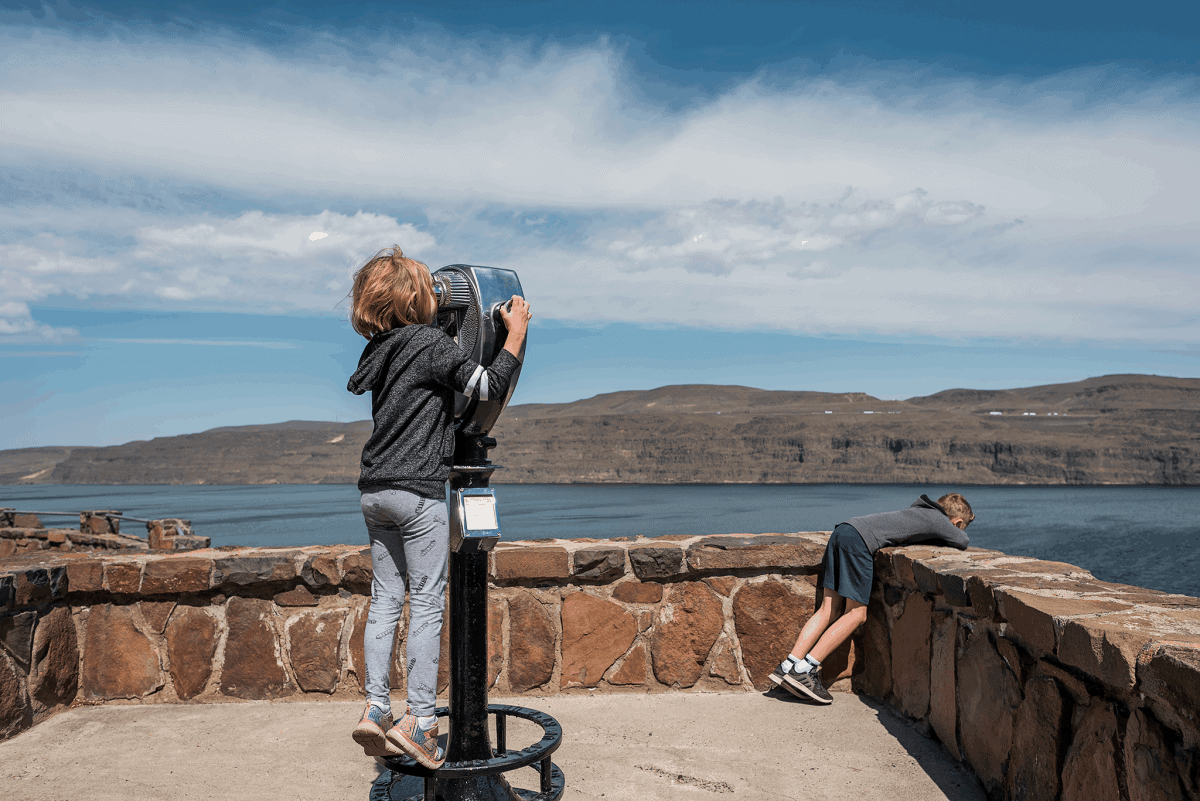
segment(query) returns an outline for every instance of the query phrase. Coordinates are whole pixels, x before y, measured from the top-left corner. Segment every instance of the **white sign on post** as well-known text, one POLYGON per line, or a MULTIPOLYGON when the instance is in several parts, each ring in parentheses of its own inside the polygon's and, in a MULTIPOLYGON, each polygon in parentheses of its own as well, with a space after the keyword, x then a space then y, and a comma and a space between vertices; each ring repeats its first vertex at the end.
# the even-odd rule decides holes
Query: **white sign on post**
POLYGON ((465 529, 470 530, 494 530, 498 528, 495 500, 493 496, 470 495, 462 497, 465 522, 465 529))

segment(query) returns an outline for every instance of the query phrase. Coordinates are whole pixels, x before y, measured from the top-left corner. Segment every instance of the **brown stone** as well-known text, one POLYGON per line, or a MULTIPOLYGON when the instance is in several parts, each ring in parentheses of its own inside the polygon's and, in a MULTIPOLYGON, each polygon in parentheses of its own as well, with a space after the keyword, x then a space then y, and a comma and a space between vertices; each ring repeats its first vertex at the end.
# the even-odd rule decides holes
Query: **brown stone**
POLYGON ((175 606, 175 601, 164 601, 160 602, 142 601, 137 604, 150 631, 155 634, 162 633, 175 606))
POLYGON ((340 646, 342 629, 346 616, 346 609, 332 609, 330 610, 299 614, 292 618, 287 627, 287 635, 292 671, 297 683, 303 691, 332 693, 338 685, 342 663, 340 646))
POLYGON ((1008 622, 1007 634, 1019 640, 1037 657, 1056 654, 1056 629, 1055 618, 1075 615, 1092 614, 1129 608, 1125 605, 1106 601, 1083 599, 1071 599, 1039 595, 1001 587, 995 591, 1000 616, 1008 622))
POLYGON ((630 646, 637 634, 637 624, 633 617, 619 605, 583 592, 577 592, 567 596, 562 605, 562 659, 561 684, 563 688, 583 686, 596 687, 603 675, 630 646))
POLYGON ((824 550, 823 546, 803 538, 782 536, 760 535, 739 537, 707 537, 690 546, 687 551, 688 566, 693 570, 714 570, 721 571, 752 568, 816 569, 821 563, 824 550))
POLYGON ((616 600, 628 603, 651 604, 661 601, 663 594, 663 585, 652 582, 629 581, 617 585, 613 592, 612 597, 616 600))
POLYGON ((922 595, 914 593, 909 595, 905 601, 903 613, 894 621, 892 632, 891 670, 893 681, 892 691, 903 711, 915 719, 923 719, 929 710, 930 692, 930 642, 932 603, 922 595))
POLYGON ((1056 681, 1046 674, 1035 674, 1025 685, 1025 697, 1018 708, 1014 721, 1010 760, 1007 779, 1008 797, 1017 801, 1028 799, 1056 799, 1060 784, 1059 743, 1069 730, 1069 721, 1066 714, 1067 708, 1056 681))
POLYGON ((570 575, 567 552, 563 547, 521 546, 520 547, 499 549, 494 552, 493 577, 499 581, 512 581, 565 578, 570 575))
POLYGON ((553 617, 537 599, 526 593, 521 593, 509 598, 509 629, 510 633, 508 673, 509 684, 513 691, 522 692, 541 686, 550 680, 554 668, 556 632, 553 617))
POLYGON ((80 532, 97 535, 104 534, 119 534, 119 518, 120 512, 115 510, 94 510, 80 512, 80 532))
POLYGON ((135 562, 109 562, 104 565, 104 589, 112 593, 132 594, 139 592, 140 588, 142 566, 135 562))
POLYGON ((742 682, 735 655, 728 639, 722 637, 715 649, 714 655, 710 661, 708 674, 712 677, 722 678, 728 685, 739 686, 742 682))
POLYGON ((132 607, 105 604, 93 606, 88 616, 83 664, 82 684, 84 696, 90 700, 143 697, 159 689, 163 684, 159 660, 152 644, 135 626, 132 607))
POLYGON ((31 706, 18 669, 4 652, 0 649, 0 739, 9 738, 32 725, 31 706))
POLYGON ((224 585, 236 585, 240 586, 271 581, 288 581, 296 577, 295 560, 296 550, 263 553, 256 550, 257 556, 234 556, 213 560, 210 584, 213 587, 224 585))
POLYGON ((655 677, 664 685, 685 688, 693 686, 699 678, 704 664, 723 626, 724 619, 720 600, 707 586, 699 582, 686 582, 672 587, 663 605, 659 608, 651 635, 651 658, 655 677))
POLYGON ((67 564, 67 568, 70 591, 74 593, 87 592, 95 592, 103 589, 103 562, 97 559, 76 559, 67 564))
POLYGON ((449 614, 445 615, 440 637, 438 681, 437 691, 438 695, 444 695, 448 690, 450 678, 450 647, 449 636, 450 626, 445 624, 449 614))
POLYGON ((178 606, 172 615, 165 629, 165 637, 170 665, 170 673, 176 694, 180 700, 190 700, 204 691, 211 675, 219 637, 218 626, 213 617, 200 608, 187 606, 178 606))
POLYGON ((1062 788, 1061 801, 1120 801, 1121 795, 1118 782, 1117 719, 1113 705, 1096 701, 1082 711, 1076 722, 1074 738, 1065 758, 1062 773, 1062 788))
POLYGON ((1126 728, 1124 744, 1125 772, 1130 801, 1172 801, 1186 797, 1177 769, 1173 751, 1167 742, 1160 724, 1147 710, 1135 709, 1131 712, 1126 728))
POLYGON ((625 574, 625 550, 616 548, 588 548, 576 550, 573 556, 575 578, 586 581, 594 581, 611 582, 625 574))
POLYGON ((1156 638, 1150 633, 1099 618, 1084 618, 1066 621, 1059 636, 1058 658, 1062 663, 1080 670, 1114 687, 1127 692, 1133 690, 1136 680, 1138 655, 1156 638))
POLYGON ((291 590, 284 592, 275 595, 273 599, 277 606, 292 607, 310 607, 319 605, 319 600, 303 585, 299 585, 291 590))
POLYGON ((32 669, 29 675, 29 694, 45 707, 72 703, 78 690, 79 678, 79 655, 77 634, 70 607, 56 607, 37 621, 32 644, 32 669))
POLYGON ((0 560, 14 555, 17 551, 18 546, 16 541, 11 539, 0 539, 0 560))
POLYGON ((725 597, 729 597, 737 583, 737 578, 732 576, 717 576, 704 579, 706 583, 717 593, 725 597))
POLYGON ((0 617, 0 643, 14 660, 16 664, 22 671, 27 672, 30 668, 34 627, 37 616, 37 612, 29 611, 0 617))
POLYGON ((503 667, 504 656, 503 643, 503 624, 506 601, 500 597, 490 597, 488 607, 488 688, 494 686, 503 667))
POLYGON ((1137 671, 1141 691, 1162 700, 1174 708, 1192 710, 1200 710, 1200 644, 1168 641, 1154 643, 1140 659, 1137 671))
POLYGON ((342 559, 340 563, 341 583, 352 591, 361 594, 370 594, 373 576, 373 568, 371 552, 369 547, 346 554, 342 559))
POLYGON ((353 625, 348 643, 350 655, 351 668, 358 678, 358 686, 360 690, 365 691, 365 681, 366 677, 364 647, 365 627, 369 616, 370 606, 369 601, 357 609, 354 615, 353 625))
POLYGON ((957 702, 956 681, 957 623, 954 615, 938 612, 932 617, 930 654, 929 717, 931 726, 939 739, 955 759, 962 760, 957 738, 957 702))
POLYGON ((806 584, 793 584, 803 595, 792 591, 781 581, 770 580, 759 583, 748 583, 743 585, 734 596, 732 605, 736 634, 741 647, 743 664, 754 687, 761 690, 769 687, 769 675, 789 652, 813 611, 815 595, 806 584))
POLYGON ((850 677, 855 670, 858 648, 855 641, 858 637, 853 636, 839 644, 821 663, 821 674, 823 683, 828 688, 841 679, 850 677))
POLYGON ((48 543, 61 545, 67 543, 67 534, 66 530, 49 530, 46 535, 46 540, 48 543))
POLYGON ((642 643, 638 643, 625 658, 621 665, 607 680, 609 684, 621 686, 643 686, 646 682, 646 649, 642 643))
POLYGON ((213 561, 203 558, 164 558, 150 560, 145 567, 141 587, 141 593, 146 595, 161 594, 176 594, 186 592, 202 592, 210 587, 210 575, 213 561))
POLYGON ((337 555, 333 553, 321 553, 307 558, 301 572, 302 579, 311 587, 319 587, 329 585, 338 586, 342 580, 337 567, 337 555))
POLYGON ((270 601, 259 599, 248 599, 236 596, 229 598, 226 607, 228 629, 220 687, 221 694, 246 699, 261 700, 278 698, 292 693, 294 689, 279 656, 279 648, 272 619, 274 610, 270 601))
POLYGON ((990 583, 978 575, 972 575, 967 580, 966 587, 971 601, 971 605, 979 617, 986 620, 992 620, 998 615, 998 609, 993 588, 990 583))
POLYGON ((656 579, 668 578, 684 573, 684 553, 679 547, 664 547, 644 546, 628 549, 629 557, 631 566, 635 575, 642 581, 656 579))
POLYGON ((15 513, 11 515, 11 526, 17 528, 33 528, 38 529, 43 527, 40 517, 34 514, 24 513, 15 513))
POLYGON ((986 629, 980 627, 971 632, 965 649, 958 659, 958 681, 959 729, 963 754, 989 792, 1001 785, 1011 745, 1014 719, 1021 700, 1021 694, 1014 677, 991 643, 986 629))
POLYGON ((867 619, 863 627, 862 643, 863 647, 863 670, 854 677, 855 689, 882 701, 890 695, 892 686, 891 665, 891 647, 886 616, 883 605, 873 597, 868 607, 867 619))

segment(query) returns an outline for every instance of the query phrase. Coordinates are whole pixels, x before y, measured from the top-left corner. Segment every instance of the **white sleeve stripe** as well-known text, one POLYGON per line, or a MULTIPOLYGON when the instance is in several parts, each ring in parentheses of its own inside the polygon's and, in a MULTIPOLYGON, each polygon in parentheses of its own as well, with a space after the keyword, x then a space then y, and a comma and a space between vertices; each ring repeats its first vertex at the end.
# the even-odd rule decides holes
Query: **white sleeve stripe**
POLYGON ((480 387, 480 401, 488 401, 488 376, 485 370, 481 376, 480 387))
POLYGON ((477 366, 463 391, 463 394, 469 396, 473 394, 482 375, 486 381, 486 375, 482 366, 477 366))

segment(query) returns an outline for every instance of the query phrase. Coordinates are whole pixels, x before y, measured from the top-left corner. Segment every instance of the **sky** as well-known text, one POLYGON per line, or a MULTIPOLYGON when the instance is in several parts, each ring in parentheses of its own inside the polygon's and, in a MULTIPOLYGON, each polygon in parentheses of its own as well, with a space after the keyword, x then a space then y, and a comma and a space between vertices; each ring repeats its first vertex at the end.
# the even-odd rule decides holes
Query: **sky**
POLYGON ((1007 388, 1134 372, 1197 377, 1200 366, 1200 6, 1194 3, 673 2, 201 3, 0 3, 0 448, 111 444, 227 425, 368 418, 369 406, 343 389, 364 343, 345 322, 351 273, 377 249, 395 244, 433 268, 455 262, 514 268, 536 315, 515 402, 565 402, 605 392, 699 382, 910 397, 954 387, 1007 388))

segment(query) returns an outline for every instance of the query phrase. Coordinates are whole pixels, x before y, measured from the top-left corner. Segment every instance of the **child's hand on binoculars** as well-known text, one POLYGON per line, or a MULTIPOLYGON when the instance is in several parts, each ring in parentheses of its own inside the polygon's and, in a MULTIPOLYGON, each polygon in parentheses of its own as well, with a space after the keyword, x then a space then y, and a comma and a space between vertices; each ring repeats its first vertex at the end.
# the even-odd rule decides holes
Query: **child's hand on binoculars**
POLYGON ((524 337, 528 323, 532 316, 529 303, 522 296, 514 295, 508 304, 500 308, 500 315, 511 336, 524 337))

